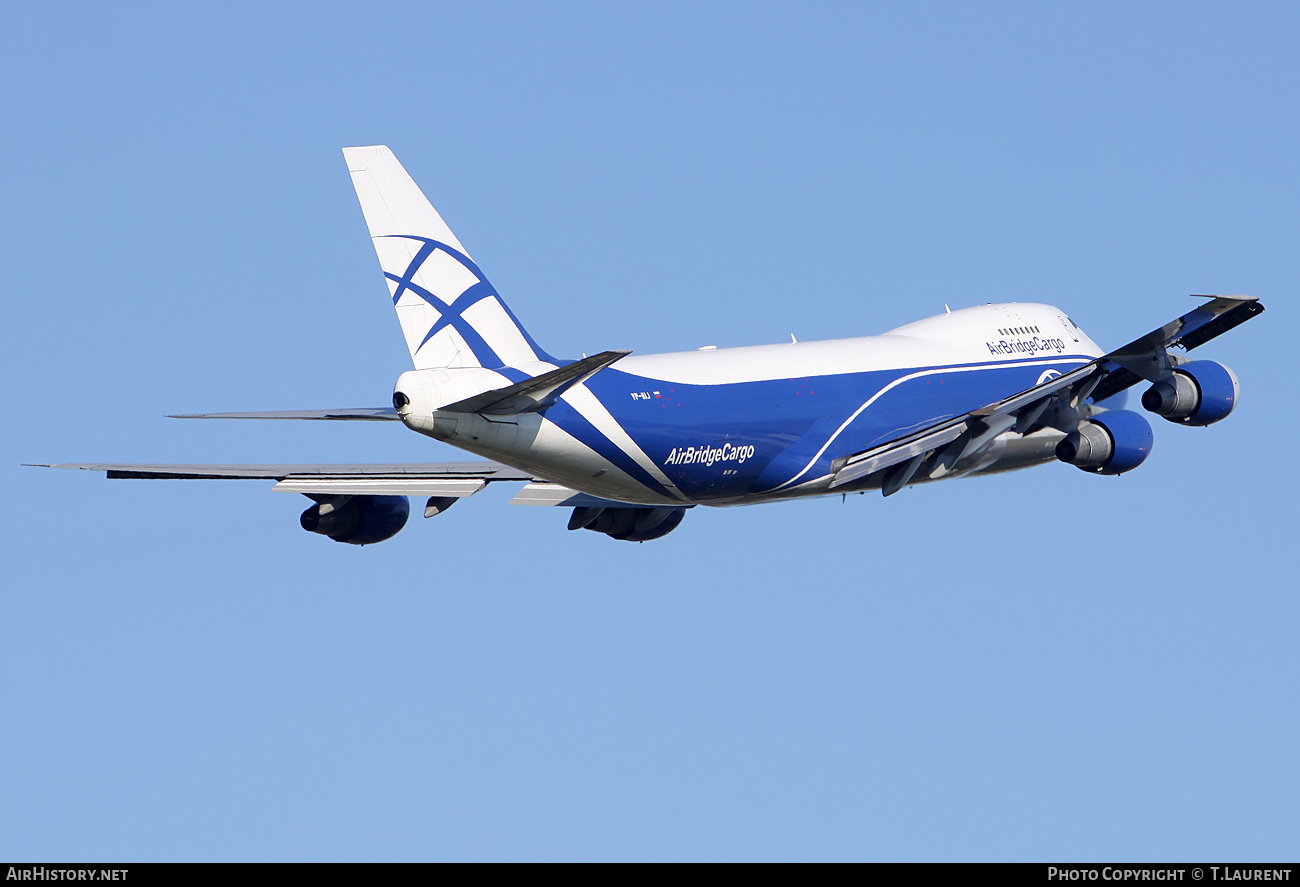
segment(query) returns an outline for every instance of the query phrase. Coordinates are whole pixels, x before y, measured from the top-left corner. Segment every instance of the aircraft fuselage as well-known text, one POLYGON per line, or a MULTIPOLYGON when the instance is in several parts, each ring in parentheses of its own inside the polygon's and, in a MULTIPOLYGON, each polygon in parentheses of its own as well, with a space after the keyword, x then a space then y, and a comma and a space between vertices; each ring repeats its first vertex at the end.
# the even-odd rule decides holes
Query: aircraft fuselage
MULTIPOLYGON (((734 504, 827 493, 836 460, 907 433, 958 416, 1085 364, 1103 353, 1066 315, 1050 305, 1010 303, 980 306, 931 317, 878 336, 627 357, 571 389, 543 412, 494 417, 441 412, 436 408, 465 396, 465 383, 483 390, 516 382, 554 366, 545 364, 491 371, 478 368, 411 371, 397 383, 412 401, 401 417, 413 429, 585 493, 644 505, 734 504)), ((940 476, 1025 467, 1051 460, 1062 433, 1046 429, 1024 437, 1008 430, 977 457, 940 476)))

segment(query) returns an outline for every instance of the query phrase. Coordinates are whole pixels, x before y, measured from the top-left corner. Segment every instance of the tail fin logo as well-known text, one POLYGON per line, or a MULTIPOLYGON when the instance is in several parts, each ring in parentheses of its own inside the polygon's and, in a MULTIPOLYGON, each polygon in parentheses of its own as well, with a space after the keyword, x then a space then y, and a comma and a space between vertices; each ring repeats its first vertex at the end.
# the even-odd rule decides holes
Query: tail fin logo
MULTIPOLYGON (((473 360, 478 366, 495 368, 551 359, 529 336, 475 263, 459 249, 440 241, 414 235, 381 235, 381 239, 397 239, 420 244, 401 275, 385 270, 385 277, 394 284, 392 300, 401 317, 404 313, 402 300, 410 293, 436 312, 437 318, 420 336, 426 318, 419 328, 408 329, 405 317, 403 323, 413 358, 425 345, 445 332, 455 334, 473 355, 473 360), (467 317, 466 312, 488 301, 467 317)), ((453 365, 444 358, 433 358, 431 365, 453 365)), ((448 348, 438 347, 436 351, 446 356, 448 348)), ((427 309, 421 309, 419 316, 427 318, 427 309)), ((408 298, 405 305, 419 305, 408 298)), ((460 352, 460 343, 455 343, 455 351, 460 352)))
POLYGON ((427 238, 408 235, 387 235, 393 237, 415 241, 422 244, 403 274, 399 276, 386 271, 384 276, 398 284, 392 296, 394 306, 408 290, 421 298, 441 316, 427 332, 417 346, 417 350, 444 329, 450 326, 463 338, 481 366, 497 367, 504 365, 497 354, 463 316, 466 309, 486 298, 499 297, 489 282, 475 264, 464 254, 446 244, 427 238), (438 250, 443 251, 473 275, 477 281, 466 289, 449 304, 415 282, 415 278, 426 261, 438 250))

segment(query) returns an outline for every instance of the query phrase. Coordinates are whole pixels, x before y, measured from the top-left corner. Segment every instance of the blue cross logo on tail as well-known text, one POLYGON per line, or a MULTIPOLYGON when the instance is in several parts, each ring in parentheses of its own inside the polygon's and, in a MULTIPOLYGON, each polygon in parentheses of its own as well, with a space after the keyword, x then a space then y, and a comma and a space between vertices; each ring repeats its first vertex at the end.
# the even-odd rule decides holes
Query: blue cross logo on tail
POLYGON ((385 271, 385 276, 397 284, 392 297, 395 306, 406 291, 412 291, 441 315, 420 341, 420 348, 440 332, 449 327, 455 330, 468 345, 480 366, 491 368, 503 367, 505 363, 481 333, 463 315, 466 310, 485 299, 495 299, 511 322, 532 349, 538 360, 553 361, 528 334, 475 263, 463 253, 447 244, 427 238, 413 235, 383 235, 419 242, 421 246, 401 276, 385 271), (472 274, 477 280, 449 305, 415 282, 415 277, 426 260, 439 250, 450 256, 472 274))

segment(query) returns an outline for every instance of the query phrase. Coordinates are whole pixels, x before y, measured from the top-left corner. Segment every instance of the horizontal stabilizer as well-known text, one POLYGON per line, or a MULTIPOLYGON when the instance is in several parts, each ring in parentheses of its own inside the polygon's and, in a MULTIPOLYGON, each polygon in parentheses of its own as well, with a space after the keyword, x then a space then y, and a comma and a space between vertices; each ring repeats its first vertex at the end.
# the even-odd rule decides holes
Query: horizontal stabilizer
POLYGON ((629 354, 630 350, 611 350, 585 358, 560 368, 503 388, 491 390, 442 407, 443 411, 497 415, 510 415, 544 410, 556 401, 565 391, 629 354))
POLYGON ((232 412, 171 415, 167 418, 190 419, 270 419, 356 421, 400 421, 400 417, 392 407, 385 408, 366 408, 323 410, 278 411, 256 412, 232 412))

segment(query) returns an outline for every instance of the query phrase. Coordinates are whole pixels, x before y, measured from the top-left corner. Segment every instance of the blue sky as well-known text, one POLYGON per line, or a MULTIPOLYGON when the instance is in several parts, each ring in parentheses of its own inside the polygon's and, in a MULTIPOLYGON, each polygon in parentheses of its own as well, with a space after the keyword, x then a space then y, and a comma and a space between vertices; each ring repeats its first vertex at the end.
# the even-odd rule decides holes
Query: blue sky
POLYGON ((599 4, 254 5, 33 5, 9 12, 0 47, 8 175, 0 252, 6 272, 3 639, 0 654, 0 857, 67 860, 865 859, 870 860, 1288 859, 1298 854, 1296 479, 1290 361, 1298 236, 1297 12, 1291 4, 599 4), (177 422, 167 412, 383 405, 408 361, 338 148, 381 142, 393 148, 537 340, 551 352, 660 351, 878 333, 943 309, 1005 299, 1059 304, 1102 345, 1115 347, 1189 309, 1188 293, 1254 293, 1269 313, 1197 352, 1232 365, 1244 384, 1238 412, 1210 430, 1159 424, 1152 459, 1124 478, 1097 478, 1063 465, 876 496, 691 513, 672 536, 639 546, 564 530, 565 512, 511 507, 495 488, 374 547, 339 546, 296 527, 306 500, 251 483, 133 483, 18 467, 32 461, 438 461, 457 452, 391 425, 177 422))

